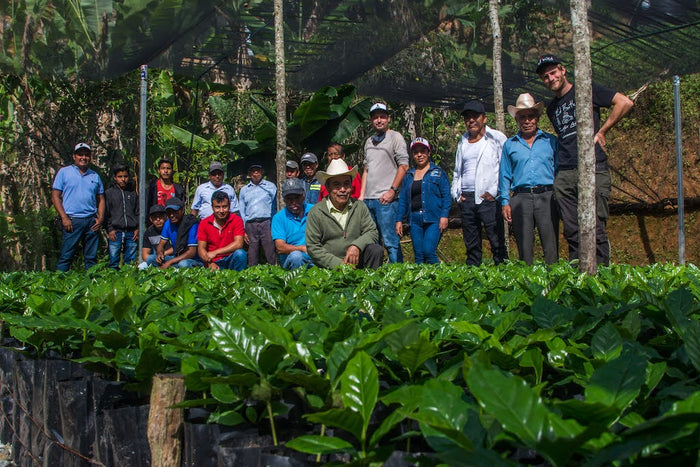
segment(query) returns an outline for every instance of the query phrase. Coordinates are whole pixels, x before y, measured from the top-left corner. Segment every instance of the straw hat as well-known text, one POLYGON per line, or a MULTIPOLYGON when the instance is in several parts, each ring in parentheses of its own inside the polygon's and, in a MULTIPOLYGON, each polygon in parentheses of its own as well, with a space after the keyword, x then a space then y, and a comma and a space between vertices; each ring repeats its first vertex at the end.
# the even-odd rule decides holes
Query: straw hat
POLYGON ((319 171, 316 173, 316 177, 321 184, 325 184, 328 179, 338 176, 347 175, 354 178, 357 173, 357 168, 350 169, 343 159, 336 159, 331 161, 326 170, 327 171, 319 171))
POLYGON ((509 114, 514 118, 519 110, 525 110, 534 109, 538 111, 538 116, 541 115, 544 108, 544 102, 535 103, 534 97, 528 93, 524 93, 519 95, 516 102, 516 106, 509 105, 508 110, 509 114))

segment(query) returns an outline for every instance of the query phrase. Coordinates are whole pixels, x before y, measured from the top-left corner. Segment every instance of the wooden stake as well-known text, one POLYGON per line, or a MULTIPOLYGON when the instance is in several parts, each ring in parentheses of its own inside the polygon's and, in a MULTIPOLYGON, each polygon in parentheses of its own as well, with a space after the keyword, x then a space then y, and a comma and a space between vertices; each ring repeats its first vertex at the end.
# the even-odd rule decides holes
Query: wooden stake
POLYGON ((151 453, 151 466, 156 467, 174 467, 181 466, 183 410, 170 408, 174 405, 184 401, 185 395, 185 381, 183 375, 159 374, 154 376, 150 401, 150 408, 148 422, 148 437, 151 453))

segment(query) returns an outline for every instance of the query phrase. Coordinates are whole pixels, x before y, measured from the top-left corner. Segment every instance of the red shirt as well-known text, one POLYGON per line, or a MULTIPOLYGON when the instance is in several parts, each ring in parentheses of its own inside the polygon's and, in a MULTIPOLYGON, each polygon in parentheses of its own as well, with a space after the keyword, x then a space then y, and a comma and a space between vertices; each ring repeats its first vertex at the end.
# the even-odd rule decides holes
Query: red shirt
MULTIPOLYGON (((198 242, 207 242, 207 251, 211 251, 228 246, 234 241, 237 236, 243 237, 245 233, 244 228, 244 224, 240 216, 229 212, 229 216, 224 226, 220 229, 215 223, 215 218, 213 214, 204 219, 200 222, 197 237, 198 242)), ((229 255, 217 255, 214 259, 215 262, 229 255)))
MULTIPOLYGON (((352 182, 353 191, 351 194, 351 198, 358 199, 360 195, 361 189, 361 177, 358 171, 352 182)), ((326 185, 322 185, 319 197, 319 201, 329 194, 328 192, 325 186, 326 185)), ((352 168, 350 166, 350 171, 352 168)))
POLYGON ((160 179, 159 178, 156 182, 157 204, 164 206, 169 198, 175 197, 175 187, 173 183, 169 189, 164 189, 160 179))

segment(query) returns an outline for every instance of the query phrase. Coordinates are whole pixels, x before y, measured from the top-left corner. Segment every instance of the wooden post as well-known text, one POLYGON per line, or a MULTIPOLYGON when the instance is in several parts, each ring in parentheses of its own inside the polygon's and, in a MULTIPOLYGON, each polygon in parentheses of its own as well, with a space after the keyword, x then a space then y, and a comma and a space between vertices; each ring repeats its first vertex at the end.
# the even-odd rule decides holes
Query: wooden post
POLYGON ((184 401, 185 397, 185 381, 183 375, 159 374, 153 377, 152 391, 151 393, 147 435, 151 453, 151 467, 176 467, 181 466, 183 410, 170 408, 174 405, 184 401))

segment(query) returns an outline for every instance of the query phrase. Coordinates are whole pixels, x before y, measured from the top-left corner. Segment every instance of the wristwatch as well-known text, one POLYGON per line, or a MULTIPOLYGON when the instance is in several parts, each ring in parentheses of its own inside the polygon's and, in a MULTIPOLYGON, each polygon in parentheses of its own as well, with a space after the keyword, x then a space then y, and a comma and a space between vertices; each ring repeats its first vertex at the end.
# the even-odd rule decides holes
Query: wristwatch
POLYGON ((390 189, 394 191, 396 193, 400 192, 399 191, 399 189, 397 187, 393 186, 391 186, 390 189))

